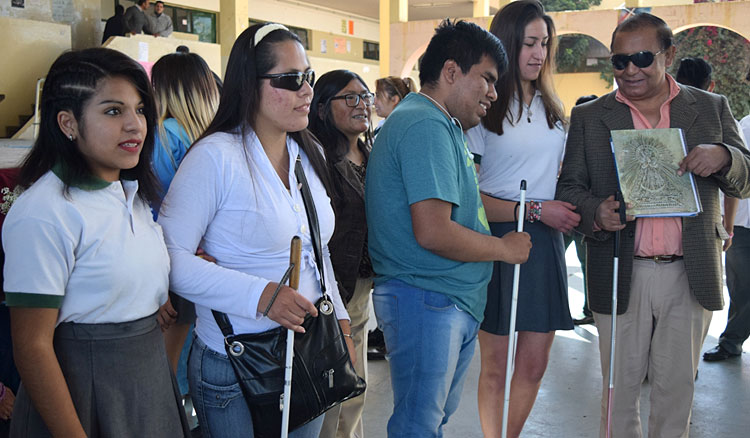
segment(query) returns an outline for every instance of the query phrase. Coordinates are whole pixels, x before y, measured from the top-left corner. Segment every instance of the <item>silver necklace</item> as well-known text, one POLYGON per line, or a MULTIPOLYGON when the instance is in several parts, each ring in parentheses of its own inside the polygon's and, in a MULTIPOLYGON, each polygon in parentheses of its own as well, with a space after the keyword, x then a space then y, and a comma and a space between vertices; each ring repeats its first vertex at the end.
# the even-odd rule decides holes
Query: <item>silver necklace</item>
POLYGON ((527 105, 525 105, 527 112, 527 122, 530 123, 531 123, 532 114, 531 107, 531 103, 533 103, 533 97, 531 102, 527 105))
POLYGON ((420 92, 417 93, 427 98, 443 112, 447 115, 450 120, 459 127, 463 132, 462 126, 459 120, 451 115, 446 108, 443 107, 440 103, 430 96, 420 91, 420 92))

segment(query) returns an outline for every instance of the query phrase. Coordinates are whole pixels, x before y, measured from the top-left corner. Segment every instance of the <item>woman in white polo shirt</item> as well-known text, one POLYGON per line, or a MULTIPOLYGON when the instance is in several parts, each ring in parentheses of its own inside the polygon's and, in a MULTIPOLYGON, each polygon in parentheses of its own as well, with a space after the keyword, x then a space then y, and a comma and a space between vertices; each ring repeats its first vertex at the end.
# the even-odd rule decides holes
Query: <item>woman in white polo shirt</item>
MULTIPOLYGON (((314 74, 299 38, 283 26, 270 23, 254 25, 242 33, 235 42, 228 61, 222 98, 215 117, 204 135, 188 150, 170 186, 159 213, 172 263, 171 290, 195 303, 197 316, 194 341, 188 364, 190 392, 204 435, 214 437, 253 436, 253 419, 225 350, 224 337, 212 314, 212 309, 227 314, 235 333, 259 333, 282 326, 299 332, 306 313, 318 316, 313 303, 321 297, 317 260, 313 254, 311 236, 299 184, 294 171, 296 160, 300 158, 317 212, 327 287, 351 355, 354 349, 348 315, 339 295, 327 246, 334 229, 334 213, 325 187, 327 173, 321 147, 307 130, 314 74), (271 298, 289 264, 290 241, 295 234, 302 238, 302 259, 298 292, 282 285, 275 301, 271 298), (217 260, 211 263, 195 255, 199 246, 217 260)), ((291 432, 290 437, 318 437, 323 420, 321 416, 291 432)))
POLYGON ((100 48, 64 53, 54 63, 48 73, 42 96, 40 134, 21 170, 18 183, 26 189, 13 204, 3 226, 3 244, 5 252, 4 288, 10 309, 15 358, 22 380, 13 415, 10 436, 27 437, 190 436, 168 363, 162 336, 154 314, 167 297, 169 262, 160 227, 153 220, 147 203, 157 197, 157 183, 150 166, 155 118, 155 107, 148 78, 140 65, 120 52, 100 48))
MULTIPOLYGON (((562 234, 578 224, 580 218, 573 205, 553 200, 565 139, 562 106, 552 88, 551 61, 555 39, 554 24, 537 0, 519 0, 503 7, 493 19, 490 31, 502 41, 508 55, 509 70, 496 84, 498 100, 493 103, 482 123, 468 132, 468 142, 479 170, 479 186, 492 233, 498 237, 515 230, 517 214, 526 214, 525 231, 531 235, 532 247, 528 260, 521 268, 516 329, 518 336, 515 370, 512 377, 508 436, 518 437, 533 405, 546 368, 555 330, 573 328, 567 297, 567 279, 562 234), (527 180, 527 206, 518 206, 521 179, 527 180)), ((481 367, 478 393, 480 421, 485 436, 499 436, 501 427, 512 285, 514 266, 496 261, 489 287, 485 315, 478 337, 481 351, 481 367)))

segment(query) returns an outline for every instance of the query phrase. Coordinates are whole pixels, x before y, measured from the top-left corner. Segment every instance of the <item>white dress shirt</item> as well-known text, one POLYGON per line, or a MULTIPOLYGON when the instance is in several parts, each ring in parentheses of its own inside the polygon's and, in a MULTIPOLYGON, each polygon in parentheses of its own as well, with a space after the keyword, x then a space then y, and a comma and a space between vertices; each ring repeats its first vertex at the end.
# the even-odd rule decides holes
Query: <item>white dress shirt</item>
POLYGON ((290 239, 297 234, 302 238, 302 257, 299 292, 313 303, 321 296, 316 263, 312 250, 307 217, 294 172, 295 159, 300 155, 316 206, 324 255, 326 286, 339 319, 349 319, 339 295, 327 246, 334 229, 334 213, 324 187, 316 175, 306 155, 290 137, 287 141, 289 156, 289 192, 283 184, 254 133, 250 131, 244 139, 237 133, 216 133, 193 145, 179 167, 160 210, 158 222, 162 225, 173 268, 170 277, 170 289, 196 304, 196 334, 211 348, 219 352, 225 352, 223 337, 211 313, 212 309, 227 313, 235 334, 264 332, 280 325, 257 312, 258 301, 265 287, 271 281, 278 282, 289 265, 290 239), (212 264, 194 255, 198 246, 217 260, 212 264))

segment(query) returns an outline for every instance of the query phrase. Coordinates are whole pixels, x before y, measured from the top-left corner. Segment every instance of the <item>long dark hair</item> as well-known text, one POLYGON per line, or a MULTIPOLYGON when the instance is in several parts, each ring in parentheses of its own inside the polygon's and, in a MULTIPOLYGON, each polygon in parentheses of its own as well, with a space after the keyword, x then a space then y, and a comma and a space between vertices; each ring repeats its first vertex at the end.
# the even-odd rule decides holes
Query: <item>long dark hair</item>
POLYGON ((541 92, 548 126, 551 130, 559 122, 565 120, 562 105, 554 90, 552 78, 553 62, 557 42, 554 23, 551 18, 546 14, 542 5, 538 0, 519 0, 510 3, 503 7, 493 18, 490 31, 502 41, 508 56, 509 67, 506 73, 495 85, 498 97, 497 101, 493 103, 482 121, 483 126, 489 130, 499 135, 503 135, 503 123, 506 119, 512 124, 520 120, 524 98, 519 68, 519 57, 524 39, 525 28, 529 23, 541 18, 546 24, 549 37, 546 56, 538 78, 532 82, 533 87, 541 92), (510 106, 514 96, 518 98, 518 120, 511 120, 510 106))
POLYGON ((42 92, 39 134, 29 154, 23 162, 19 177, 19 184, 26 189, 59 162, 63 167, 61 178, 64 184, 64 192, 67 196, 72 183, 92 175, 90 167, 74 141, 70 141, 61 130, 57 121, 57 114, 62 111, 71 111, 79 125, 81 134, 84 135, 86 121, 83 117, 85 107, 103 80, 114 77, 127 79, 135 88, 143 101, 145 116, 148 128, 137 165, 131 169, 121 169, 120 178, 138 180, 139 185, 138 196, 147 202, 158 199, 158 182, 153 173, 150 161, 153 151, 156 110, 150 82, 144 70, 137 62, 120 52, 104 48, 92 48, 82 50, 66 52, 58 57, 49 70, 42 92))
MULTIPOLYGON (((321 143, 325 152, 329 175, 333 181, 336 175, 335 165, 344 158, 349 150, 349 141, 336 125, 330 106, 330 99, 343 89, 353 80, 358 80, 368 92, 369 90, 364 80, 357 74, 351 71, 342 69, 328 72, 323 75, 316 81, 313 99, 310 106, 308 129, 316 136, 321 143)), ((358 148, 368 159, 372 144, 372 128, 371 126, 364 132, 364 140, 360 137, 357 142, 358 148)), ((332 183, 333 195, 339 196, 340 186, 332 183)))
MULTIPOLYGON (((219 106, 213 120, 199 140, 215 133, 224 132, 234 132, 239 129, 243 139, 248 134, 248 128, 255 128, 256 119, 260 105, 259 75, 265 74, 274 68, 278 62, 274 48, 278 42, 294 41, 301 45, 299 37, 290 31, 283 29, 277 29, 270 32, 254 47, 254 39, 256 32, 269 23, 252 25, 240 34, 232 47, 228 61, 219 106)), ((320 146, 307 129, 287 134, 296 141, 307 156, 315 172, 329 193, 330 184, 320 146)))

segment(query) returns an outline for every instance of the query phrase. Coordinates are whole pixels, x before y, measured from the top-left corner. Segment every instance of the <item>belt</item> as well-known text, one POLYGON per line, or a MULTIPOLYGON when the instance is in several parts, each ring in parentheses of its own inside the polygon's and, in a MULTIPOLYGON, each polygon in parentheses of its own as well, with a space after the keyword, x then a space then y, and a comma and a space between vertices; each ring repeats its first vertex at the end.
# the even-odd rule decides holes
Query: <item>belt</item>
POLYGON ((639 260, 644 260, 651 261, 657 263, 671 263, 675 261, 682 260, 684 256, 676 255, 658 255, 654 256, 634 256, 634 259, 639 260))

